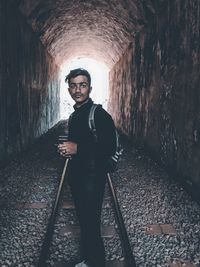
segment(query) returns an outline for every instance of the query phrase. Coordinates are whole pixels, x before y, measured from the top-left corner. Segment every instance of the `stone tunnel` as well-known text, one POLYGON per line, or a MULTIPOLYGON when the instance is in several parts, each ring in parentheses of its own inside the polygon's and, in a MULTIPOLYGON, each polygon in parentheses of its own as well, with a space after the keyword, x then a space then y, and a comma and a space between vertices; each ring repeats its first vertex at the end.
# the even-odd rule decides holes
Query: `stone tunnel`
POLYGON ((169 172, 192 190, 200 190, 200 66, 200 2, 196 0, 162 0, 158 1, 150 0, 84 0, 54 0, 0 0, 0 7, 0 150, 0 161, 2 165, 18 152, 25 149, 39 137, 59 121, 60 83, 60 66, 72 58, 86 56, 104 63, 109 67, 109 91, 110 95, 108 109, 114 119, 116 126, 130 141, 134 145, 142 148, 169 172))

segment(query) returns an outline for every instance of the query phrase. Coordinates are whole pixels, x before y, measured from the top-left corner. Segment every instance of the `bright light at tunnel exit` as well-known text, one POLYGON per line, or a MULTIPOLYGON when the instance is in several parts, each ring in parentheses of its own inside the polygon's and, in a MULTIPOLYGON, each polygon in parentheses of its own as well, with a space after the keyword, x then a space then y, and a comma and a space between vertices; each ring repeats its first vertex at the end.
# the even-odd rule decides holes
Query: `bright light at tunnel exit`
POLYGON ((88 58, 79 58, 66 62, 61 68, 61 77, 60 100, 60 119, 67 119, 73 110, 74 101, 71 98, 68 92, 68 86, 64 81, 66 76, 70 71, 71 70, 77 68, 84 68, 90 73, 91 77, 91 81, 92 91, 90 95, 92 99, 95 103, 102 104, 105 110, 106 108, 107 110, 108 92, 108 85, 109 87, 108 80, 109 68, 105 65, 103 63, 99 63, 98 61, 88 58))

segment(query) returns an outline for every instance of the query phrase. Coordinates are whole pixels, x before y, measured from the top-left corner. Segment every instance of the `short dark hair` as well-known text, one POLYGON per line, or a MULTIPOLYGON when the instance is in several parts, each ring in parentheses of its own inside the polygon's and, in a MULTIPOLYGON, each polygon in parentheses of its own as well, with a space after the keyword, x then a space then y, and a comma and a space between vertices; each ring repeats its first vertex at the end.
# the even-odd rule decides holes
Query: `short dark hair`
POLYGON ((67 83, 68 81, 68 85, 70 83, 70 79, 73 78, 74 78, 80 75, 86 76, 88 80, 89 86, 91 85, 91 77, 88 71, 82 68, 79 68, 71 70, 69 74, 65 77, 65 82, 67 83))

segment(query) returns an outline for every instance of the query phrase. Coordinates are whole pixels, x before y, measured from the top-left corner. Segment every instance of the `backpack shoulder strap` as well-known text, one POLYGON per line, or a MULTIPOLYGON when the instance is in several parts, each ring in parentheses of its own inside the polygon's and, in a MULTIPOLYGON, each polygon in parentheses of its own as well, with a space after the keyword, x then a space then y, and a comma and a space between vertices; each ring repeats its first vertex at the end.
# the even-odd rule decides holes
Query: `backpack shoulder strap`
POLYGON ((94 115, 95 111, 98 106, 102 106, 99 104, 93 104, 91 107, 89 114, 88 123, 89 123, 89 127, 92 132, 96 142, 97 142, 98 136, 97 137, 97 132, 95 124, 94 115))

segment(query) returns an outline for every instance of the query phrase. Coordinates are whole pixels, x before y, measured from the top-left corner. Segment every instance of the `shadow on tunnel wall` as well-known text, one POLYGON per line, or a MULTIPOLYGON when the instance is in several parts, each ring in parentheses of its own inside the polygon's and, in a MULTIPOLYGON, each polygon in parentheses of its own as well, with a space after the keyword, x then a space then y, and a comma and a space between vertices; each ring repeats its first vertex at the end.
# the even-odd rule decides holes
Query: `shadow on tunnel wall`
POLYGON ((1 165, 12 155, 22 150, 35 139, 52 127, 58 121, 59 115, 59 74, 59 68, 56 66, 51 57, 45 50, 43 46, 28 24, 24 22, 23 18, 16 9, 12 1, 1 0, 0 3, 0 126, 0 161, 1 165))
POLYGON ((199 200, 200 186, 200 91, 199 89, 200 77, 200 3, 197 1, 176 1, 154 1, 151 7, 143 5, 147 23, 142 32, 138 33, 121 60, 115 65, 110 74, 110 100, 109 104, 110 110, 118 127, 131 140, 133 144, 144 149, 155 159, 172 175, 177 179, 199 200))

